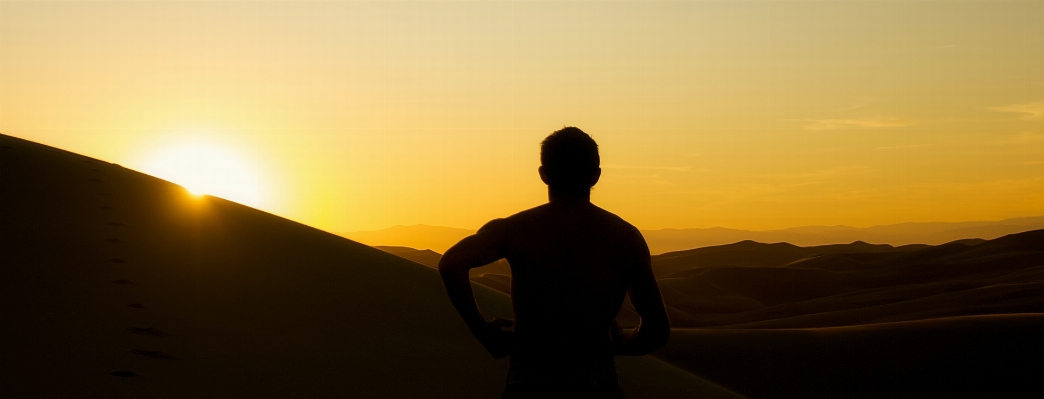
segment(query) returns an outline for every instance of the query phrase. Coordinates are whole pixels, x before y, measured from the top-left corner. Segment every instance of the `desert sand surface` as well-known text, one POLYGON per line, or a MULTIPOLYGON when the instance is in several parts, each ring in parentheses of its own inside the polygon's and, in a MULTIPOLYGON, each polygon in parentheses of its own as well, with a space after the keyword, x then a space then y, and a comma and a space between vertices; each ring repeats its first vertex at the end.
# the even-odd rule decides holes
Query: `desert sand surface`
POLYGON ((1040 397, 1040 360, 1044 353, 1044 313, 972 316, 827 328, 799 329, 674 329, 670 343, 657 354, 664 359, 752 398, 931 398, 1040 397))
MULTIPOLYGON (((436 270, 346 239, 219 198, 193 196, 179 186, 112 164, 7 136, 0 136, 0 321, 0 397, 170 398, 221 397, 495 398, 501 392, 508 362, 492 360, 472 338, 450 304, 436 270)), ((732 398, 740 396, 653 357, 618 358, 622 386, 631 398, 732 398)), ((509 299, 501 293, 479 286, 475 294, 488 317, 511 315, 509 299)))

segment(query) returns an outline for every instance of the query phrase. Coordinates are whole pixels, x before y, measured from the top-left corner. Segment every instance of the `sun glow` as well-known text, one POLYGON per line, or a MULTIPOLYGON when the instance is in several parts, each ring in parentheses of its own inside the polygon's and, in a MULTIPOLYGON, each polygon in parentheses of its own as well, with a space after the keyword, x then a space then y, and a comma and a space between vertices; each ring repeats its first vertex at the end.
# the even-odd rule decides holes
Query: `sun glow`
POLYGON ((210 143, 190 142, 164 148, 148 158, 145 164, 144 171, 149 174, 181 185, 195 195, 212 195, 253 207, 261 207, 264 197, 259 177, 251 165, 234 152, 210 143))

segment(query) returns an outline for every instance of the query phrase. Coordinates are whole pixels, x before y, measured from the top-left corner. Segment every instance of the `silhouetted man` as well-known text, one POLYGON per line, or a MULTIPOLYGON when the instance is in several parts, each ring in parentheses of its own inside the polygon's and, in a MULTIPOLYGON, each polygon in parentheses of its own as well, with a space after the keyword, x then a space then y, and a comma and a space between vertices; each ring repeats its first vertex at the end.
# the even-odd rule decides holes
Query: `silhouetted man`
POLYGON ((584 398, 623 398, 617 383, 613 355, 646 355, 665 344, 670 336, 669 322, 651 269, 649 249, 639 231, 621 218, 592 204, 589 191, 600 177, 597 143, 579 128, 568 127, 550 134, 541 144, 540 178, 548 185, 549 203, 485 224, 477 233, 462 240, 447 251, 440 261, 439 269, 451 301, 474 335, 495 359, 510 355, 510 369, 502 398, 559 397, 584 398), (496 319, 486 321, 478 309, 469 280, 468 270, 502 259, 507 258, 512 271, 511 292, 515 321, 496 319), (621 331, 614 320, 627 294, 642 320, 634 331, 621 331), (514 331, 507 330, 513 323, 514 331))

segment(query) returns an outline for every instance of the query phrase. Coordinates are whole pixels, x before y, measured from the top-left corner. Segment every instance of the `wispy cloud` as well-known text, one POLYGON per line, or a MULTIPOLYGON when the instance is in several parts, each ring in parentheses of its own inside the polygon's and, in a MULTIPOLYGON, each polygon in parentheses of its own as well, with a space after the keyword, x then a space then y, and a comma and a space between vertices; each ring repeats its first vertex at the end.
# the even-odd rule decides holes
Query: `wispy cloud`
POLYGON ((773 173, 761 175, 777 181, 785 181, 789 182, 796 181, 800 181, 808 183, 816 183, 838 177, 844 177, 853 175, 866 173, 872 171, 868 166, 862 165, 854 166, 838 167, 795 173, 773 173))
POLYGON ((918 145, 913 145, 891 146, 875 147, 874 150, 896 150, 907 149, 920 148, 932 146, 932 144, 916 144, 918 145))
POLYGON ((1024 131, 1017 134, 1006 135, 1000 137, 995 141, 989 142, 989 144, 1000 145, 1022 145, 1038 143, 1044 143, 1044 132, 1034 132, 1024 131))
POLYGON ((1016 113, 1022 114, 1024 119, 1039 119, 1044 117, 1044 101, 1028 103, 1007 105, 1004 106, 994 107, 987 108, 994 111, 1016 113))
POLYGON ((1030 142, 1044 142, 1044 132, 1021 132, 1015 140, 1017 142, 1023 143, 1030 142))
POLYGON ((1044 142, 1044 132, 1021 132, 1017 136, 1010 140, 1010 143, 1020 144, 1029 143, 1037 143, 1044 142))
POLYGON ((877 118, 867 117, 865 118, 841 119, 810 119, 804 120, 805 123, 804 128, 809 130, 818 131, 834 130, 848 128, 870 129, 875 128, 883 128, 907 126, 912 125, 914 122, 905 119, 897 118, 877 118))

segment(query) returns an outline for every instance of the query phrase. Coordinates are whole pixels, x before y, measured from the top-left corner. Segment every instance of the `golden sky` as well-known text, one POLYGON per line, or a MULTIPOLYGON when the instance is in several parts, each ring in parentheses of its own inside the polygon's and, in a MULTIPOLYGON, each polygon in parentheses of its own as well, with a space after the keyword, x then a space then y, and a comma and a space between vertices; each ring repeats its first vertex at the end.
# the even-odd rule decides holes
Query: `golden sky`
POLYGON ((576 125, 600 143, 604 174, 593 194, 594 202, 645 229, 719 226, 764 229, 816 224, 874 225, 912 221, 984 220, 1044 214, 1044 2, 892 1, 539 2, 159 1, 0 1, 0 131, 166 177, 190 188, 199 177, 232 179, 244 203, 330 231, 374 230, 395 225, 423 224, 470 228, 546 201, 546 191, 537 174, 539 140, 565 125, 576 125))

